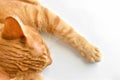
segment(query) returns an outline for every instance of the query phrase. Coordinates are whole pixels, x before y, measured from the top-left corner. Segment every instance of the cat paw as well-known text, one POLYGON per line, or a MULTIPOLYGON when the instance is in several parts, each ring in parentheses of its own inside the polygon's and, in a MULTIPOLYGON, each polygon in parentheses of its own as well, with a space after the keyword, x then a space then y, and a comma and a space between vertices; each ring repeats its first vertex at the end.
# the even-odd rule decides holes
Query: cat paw
POLYGON ((95 47, 91 46, 93 47, 88 47, 81 51, 81 55, 85 57, 89 62, 99 62, 101 59, 101 54, 99 50, 95 47))

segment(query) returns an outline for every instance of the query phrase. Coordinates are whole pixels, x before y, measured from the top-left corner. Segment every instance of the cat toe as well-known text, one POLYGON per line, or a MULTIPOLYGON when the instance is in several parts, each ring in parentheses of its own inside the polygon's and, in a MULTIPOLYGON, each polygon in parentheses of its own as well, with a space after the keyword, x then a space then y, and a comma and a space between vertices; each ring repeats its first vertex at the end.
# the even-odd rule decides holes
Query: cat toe
POLYGON ((101 59, 101 54, 99 50, 95 47, 92 46, 92 47, 85 49, 79 53, 81 54, 81 55, 86 58, 88 62, 99 62, 101 59))
POLYGON ((96 48, 94 48, 90 54, 89 56, 88 54, 88 60, 91 62, 99 62, 101 60, 101 56, 100 51, 96 48))

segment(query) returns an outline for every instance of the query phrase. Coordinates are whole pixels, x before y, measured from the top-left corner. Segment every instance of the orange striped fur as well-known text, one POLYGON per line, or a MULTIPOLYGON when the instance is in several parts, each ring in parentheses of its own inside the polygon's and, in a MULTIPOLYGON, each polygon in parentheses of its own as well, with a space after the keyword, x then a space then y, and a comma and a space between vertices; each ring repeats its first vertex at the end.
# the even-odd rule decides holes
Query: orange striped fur
POLYGON ((69 25, 63 21, 60 17, 56 15, 48 9, 43 6, 39 4, 37 0, 0 0, 0 47, 0 67, 1 73, 3 73, 13 80, 42 80, 42 79, 38 74, 38 73, 43 71, 45 67, 47 67, 52 61, 50 57, 49 50, 46 45, 43 39, 40 36, 38 31, 47 32, 56 36, 60 38, 64 41, 72 46, 78 50, 82 56, 86 59, 91 62, 96 62, 100 61, 101 57, 101 55, 98 49, 91 44, 83 37, 79 34, 69 25))

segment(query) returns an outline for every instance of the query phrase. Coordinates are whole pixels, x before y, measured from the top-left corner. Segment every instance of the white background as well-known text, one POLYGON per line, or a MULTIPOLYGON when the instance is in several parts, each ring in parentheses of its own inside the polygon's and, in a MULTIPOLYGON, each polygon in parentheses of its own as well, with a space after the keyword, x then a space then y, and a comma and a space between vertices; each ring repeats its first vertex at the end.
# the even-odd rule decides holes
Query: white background
POLYGON ((68 23, 78 32, 82 35, 86 37, 89 41, 101 49, 102 55, 102 61, 98 63, 94 64, 87 63, 81 56, 79 56, 77 51, 76 50, 60 40, 59 39, 49 35, 43 35, 50 49, 52 58, 53 58, 53 64, 46 68, 43 73, 45 80, 120 80, 120 32, 120 1, 118 0, 40 0, 41 4, 45 5, 48 8, 57 14, 68 23))

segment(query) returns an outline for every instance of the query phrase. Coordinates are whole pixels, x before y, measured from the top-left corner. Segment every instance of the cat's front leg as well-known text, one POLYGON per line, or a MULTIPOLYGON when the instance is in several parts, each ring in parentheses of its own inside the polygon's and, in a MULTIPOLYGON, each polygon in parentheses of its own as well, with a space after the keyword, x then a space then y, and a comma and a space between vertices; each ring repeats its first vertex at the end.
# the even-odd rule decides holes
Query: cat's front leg
POLYGON ((100 61, 101 57, 100 51, 86 40, 86 39, 76 32, 72 27, 67 24, 61 19, 56 15, 50 11, 48 9, 44 8, 44 12, 46 17, 47 22, 47 26, 46 29, 43 29, 47 31, 47 32, 59 37, 60 38, 74 47, 79 51, 81 55, 85 57, 88 61, 92 62, 96 62, 100 61))
MULTIPOLYGON (((44 80, 40 73, 34 73, 36 74, 31 74, 27 76, 25 76, 23 80, 44 80)), ((17 80, 19 80, 18 78, 17 80)))
MULTIPOLYGON (((33 80, 44 80, 42 76, 38 74, 36 76, 35 75, 33 80)), ((31 79, 30 78, 30 80, 31 80, 31 79)))

